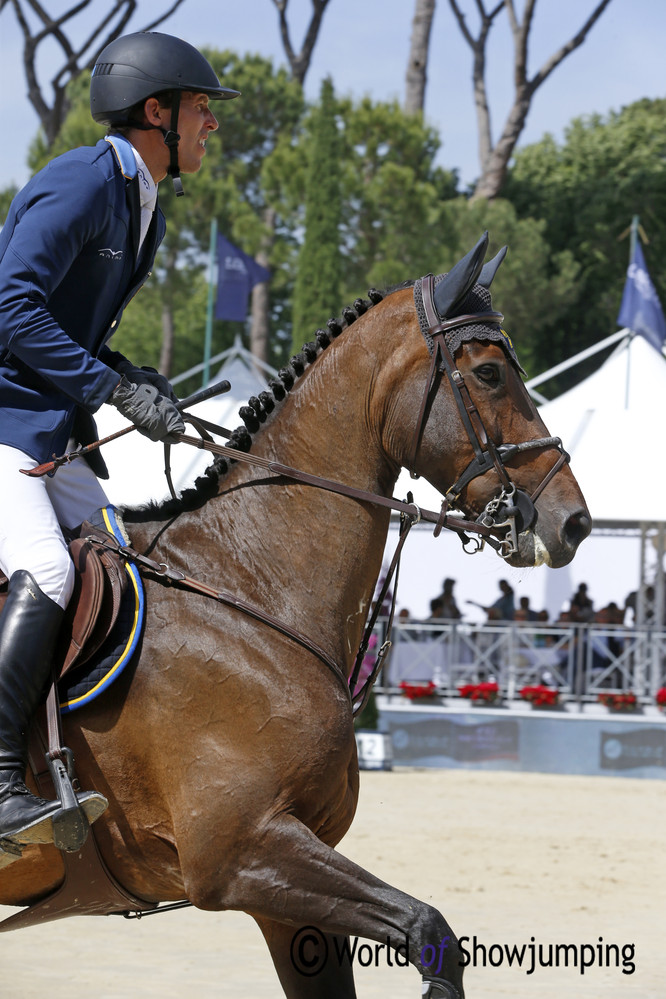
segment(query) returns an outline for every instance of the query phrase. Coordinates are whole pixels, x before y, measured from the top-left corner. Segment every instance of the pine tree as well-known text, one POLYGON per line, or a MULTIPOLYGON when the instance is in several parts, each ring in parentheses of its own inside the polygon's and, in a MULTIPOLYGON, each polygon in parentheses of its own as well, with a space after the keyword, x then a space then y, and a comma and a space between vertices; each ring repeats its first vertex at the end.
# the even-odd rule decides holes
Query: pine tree
POLYGON ((322 83, 319 106, 313 110, 309 125, 308 162, 305 186, 305 229, 304 238, 299 254, 293 301, 293 348, 296 353, 301 347, 326 320, 339 312, 343 304, 340 300, 343 268, 340 243, 341 201, 341 179, 340 146, 336 120, 335 97, 332 82, 327 78, 322 83))

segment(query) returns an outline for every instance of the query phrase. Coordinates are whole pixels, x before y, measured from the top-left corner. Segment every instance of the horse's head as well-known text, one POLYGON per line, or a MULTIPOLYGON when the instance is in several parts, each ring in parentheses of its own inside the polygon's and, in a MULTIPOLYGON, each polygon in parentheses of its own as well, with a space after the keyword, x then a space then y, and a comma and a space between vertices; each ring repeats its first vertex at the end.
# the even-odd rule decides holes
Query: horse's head
POLYGON ((591 523, 586 504, 568 465, 568 457, 559 439, 550 436, 520 378, 520 367, 511 340, 502 327, 503 316, 492 309, 489 287, 507 249, 483 267, 489 237, 486 232, 474 249, 446 275, 425 277, 413 286, 419 324, 412 323, 411 354, 402 371, 410 392, 404 393, 391 422, 411 426, 411 441, 404 440, 400 460, 414 475, 423 475, 444 494, 449 507, 463 510, 466 516, 493 532, 500 555, 515 567, 545 563, 556 568, 571 561, 580 542, 590 533, 591 523), (423 350, 424 337, 430 357, 423 350))

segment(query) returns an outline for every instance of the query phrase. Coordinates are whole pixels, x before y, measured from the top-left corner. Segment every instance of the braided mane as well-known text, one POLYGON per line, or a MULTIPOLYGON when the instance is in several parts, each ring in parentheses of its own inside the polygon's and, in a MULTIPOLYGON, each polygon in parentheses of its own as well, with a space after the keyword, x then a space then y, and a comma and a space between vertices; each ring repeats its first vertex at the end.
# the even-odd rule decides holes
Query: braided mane
MULTIPOLYGON (((414 283, 406 282, 381 292, 373 288, 368 291, 368 300, 357 298, 351 306, 343 307, 341 317, 329 319, 325 328, 316 329, 313 340, 306 343, 278 373, 278 377, 269 381, 267 389, 250 398, 247 404, 240 407, 239 413, 244 425, 235 428, 226 446, 245 452, 251 451, 254 435, 269 416, 286 398, 296 381, 327 347, 362 315, 393 291, 414 283)), ((123 510, 123 517, 126 521, 135 523, 153 520, 167 519, 201 507, 218 493, 220 479, 229 471, 229 462, 224 456, 217 456, 192 486, 184 490, 178 500, 168 499, 160 503, 153 502, 140 508, 123 510)))

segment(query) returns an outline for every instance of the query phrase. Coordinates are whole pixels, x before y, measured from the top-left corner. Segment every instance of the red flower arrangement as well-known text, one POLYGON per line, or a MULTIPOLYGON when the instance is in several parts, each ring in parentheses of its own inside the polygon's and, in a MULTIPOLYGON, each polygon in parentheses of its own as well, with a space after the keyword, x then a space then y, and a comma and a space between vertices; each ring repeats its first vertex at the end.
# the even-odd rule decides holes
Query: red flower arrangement
POLYGON ((525 686, 519 691, 521 698, 528 701, 535 707, 553 707, 559 705, 559 690, 542 685, 535 686, 525 686))
POLYGON ((469 699, 475 702, 489 703, 493 703, 498 699, 499 693, 499 687, 497 683, 487 682, 476 684, 467 684, 458 688, 461 697, 469 699))
POLYGON ((657 705, 662 709, 660 710, 666 711, 666 687, 662 687, 657 691, 656 696, 656 701, 657 705))
POLYGON ((630 712, 636 710, 638 706, 638 702, 636 696, 630 692, 616 694, 614 693, 600 693, 598 696, 598 701, 613 711, 622 712, 630 712))
POLYGON ((437 692, 437 687, 434 682, 430 681, 426 683, 419 683, 415 684, 402 681, 399 686, 405 696, 411 700, 417 700, 429 698, 435 696, 437 692))

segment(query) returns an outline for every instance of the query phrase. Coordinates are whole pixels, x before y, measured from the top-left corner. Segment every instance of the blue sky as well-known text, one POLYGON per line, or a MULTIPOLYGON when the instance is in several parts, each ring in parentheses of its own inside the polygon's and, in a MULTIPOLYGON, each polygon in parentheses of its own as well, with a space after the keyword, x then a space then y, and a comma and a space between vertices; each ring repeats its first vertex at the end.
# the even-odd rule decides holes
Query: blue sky
MULTIPOLYGON (((663 46, 666 36, 666 3, 662 0, 613 0, 581 48, 569 56, 537 92, 520 144, 536 141, 548 130, 559 139, 572 117, 617 109, 642 97, 665 97, 663 46)), ((402 101, 414 0, 330 0, 306 83, 308 96, 316 96, 322 77, 331 75, 338 93, 402 101)), ((477 139, 471 88, 471 54, 454 22, 447 0, 439 0, 432 34, 426 108, 426 119, 439 130, 443 144, 438 160, 443 166, 458 168, 463 182, 472 182, 478 173, 477 139)), ((195 43, 269 55, 277 64, 284 61, 273 0, 186 0, 182 8, 161 28, 195 43)), ((3 141, 0 145, 0 187, 27 181, 25 162, 28 145, 39 124, 26 95, 20 35, 11 6, 0 15, 0 119, 3 141)), ((529 64, 532 72, 560 45, 578 30, 593 7, 595 0, 538 0, 529 64)), ((495 139, 511 101, 511 42, 505 18, 500 17, 490 37, 488 74, 495 139)), ((298 48, 309 16, 310 0, 289 0, 294 45, 298 48)), ((144 0, 129 30, 138 30, 168 5, 168 0, 144 0)), ((72 5, 64 0, 45 0, 45 6, 54 13, 72 5)), ((474 25, 474 0, 461 0, 474 25)), ((108 8, 106 0, 92 0, 94 13, 108 8)), ((49 63, 46 51, 41 77, 48 81, 49 63)))

